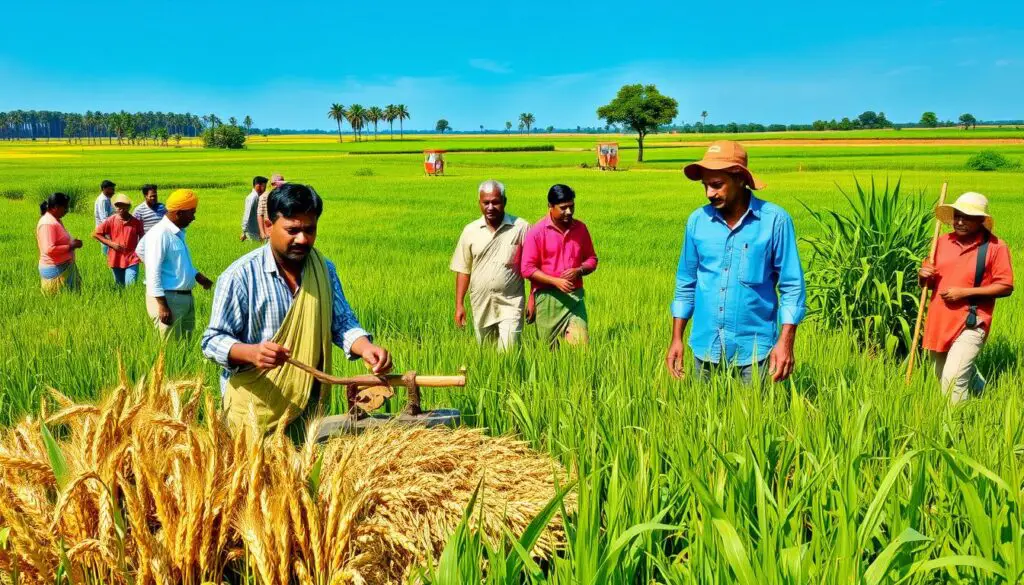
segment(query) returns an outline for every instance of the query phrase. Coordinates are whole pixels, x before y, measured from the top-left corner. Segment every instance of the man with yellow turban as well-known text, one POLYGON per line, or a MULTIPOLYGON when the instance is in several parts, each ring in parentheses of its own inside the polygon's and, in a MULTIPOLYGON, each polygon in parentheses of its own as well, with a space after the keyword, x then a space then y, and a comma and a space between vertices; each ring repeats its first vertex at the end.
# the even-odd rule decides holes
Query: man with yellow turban
POLYGON ((166 202, 167 213, 153 228, 148 231, 137 247, 137 253, 145 265, 146 281, 147 311, 162 336, 186 336, 195 329, 195 316, 192 290, 197 283, 209 290, 213 284, 211 280, 197 271, 193 264, 185 238, 185 228, 194 221, 199 199, 193 190, 180 189, 173 192, 166 202))

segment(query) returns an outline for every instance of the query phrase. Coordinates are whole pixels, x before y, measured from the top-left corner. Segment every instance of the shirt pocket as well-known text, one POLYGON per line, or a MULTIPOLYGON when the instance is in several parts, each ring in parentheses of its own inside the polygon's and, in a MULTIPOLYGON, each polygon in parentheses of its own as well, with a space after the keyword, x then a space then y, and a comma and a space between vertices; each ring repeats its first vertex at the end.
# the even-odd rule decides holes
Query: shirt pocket
POLYGON ((740 282, 749 286, 757 286, 762 284, 767 280, 769 267, 771 266, 770 249, 768 240, 756 240, 743 244, 741 249, 740 282))

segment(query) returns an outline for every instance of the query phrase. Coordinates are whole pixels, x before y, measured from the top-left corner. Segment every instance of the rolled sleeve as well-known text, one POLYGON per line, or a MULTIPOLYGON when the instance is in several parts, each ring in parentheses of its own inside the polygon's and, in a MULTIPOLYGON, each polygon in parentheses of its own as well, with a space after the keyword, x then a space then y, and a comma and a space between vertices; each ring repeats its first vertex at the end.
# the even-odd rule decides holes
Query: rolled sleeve
POLYGON ((684 233, 684 239, 677 268, 675 289, 671 309, 672 318, 689 320, 693 316, 695 304, 695 290, 697 281, 698 259, 698 254, 694 232, 694 222, 692 217, 687 223, 684 233))
POLYGON ((242 308, 248 306, 249 287, 242 277, 242 273, 236 273, 219 278, 215 288, 210 321, 201 338, 201 348, 204 356, 213 361, 232 373, 241 369, 229 363, 230 348, 241 341, 246 320, 242 308))
POLYGON ((450 264, 450 270, 463 274, 471 274, 473 261, 468 235, 465 230, 461 234, 452 258, 450 264))
POLYGON ((536 232, 539 228, 536 226, 526 235, 523 244, 521 267, 521 276, 528 279, 539 270, 540 255, 539 254, 540 243, 538 241, 539 238, 536 232))
POLYGON ((333 263, 327 262, 332 292, 332 338, 334 343, 343 349, 347 359, 352 360, 358 358, 352 352, 352 345, 361 337, 366 337, 372 341, 372 336, 365 330, 361 326, 345 296, 340 281, 333 263))
POLYGON ((778 284, 779 298, 779 314, 781 323, 785 325, 798 325, 806 315, 806 289, 804 275, 798 252, 794 225, 792 219, 787 215, 780 215, 775 225, 774 244, 775 248, 773 255, 774 267, 779 276, 778 284))
POLYGON ((164 239, 166 235, 164 232, 158 232, 151 241, 147 241, 144 247, 144 254, 143 261, 146 267, 146 287, 147 295, 153 297, 162 297, 166 295, 162 285, 161 276, 161 265, 163 261, 165 253, 165 243, 164 239))

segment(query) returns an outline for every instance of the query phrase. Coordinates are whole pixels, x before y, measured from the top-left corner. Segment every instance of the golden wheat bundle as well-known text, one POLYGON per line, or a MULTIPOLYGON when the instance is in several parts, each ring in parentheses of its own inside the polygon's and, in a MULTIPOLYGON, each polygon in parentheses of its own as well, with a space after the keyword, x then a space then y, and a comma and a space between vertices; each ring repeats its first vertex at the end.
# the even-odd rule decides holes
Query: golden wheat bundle
MULTIPOLYGON (((310 441, 298 447, 281 434, 266 438, 250 431, 231 435, 199 381, 166 381, 159 362, 147 381, 131 385, 122 370, 120 385, 96 405, 78 404, 53 389, 50 393, 56 412, 43 405, 40 418, 28 418, 0 435, 0 537, 0 572, 24 583, 55 583, 62 575, 77 583, 197 584, 222 581, 233 573, 250 575, 262 585, 404 582, 421 565, 440 556, 447 538, 459 523, 478 485, 482 486, 473 523, 494 539, 521 532, 555 495, 557 483, 570 480, 562 466, 511 438, 489 437, 477 430, 385 427, 318 445, 310 441)), ((565 538, 560 519, 556 516, 533 550, 536 556, 551 555, 565 538)), ((575 501, 571 494, 564 502, 571 509, 575 501)))

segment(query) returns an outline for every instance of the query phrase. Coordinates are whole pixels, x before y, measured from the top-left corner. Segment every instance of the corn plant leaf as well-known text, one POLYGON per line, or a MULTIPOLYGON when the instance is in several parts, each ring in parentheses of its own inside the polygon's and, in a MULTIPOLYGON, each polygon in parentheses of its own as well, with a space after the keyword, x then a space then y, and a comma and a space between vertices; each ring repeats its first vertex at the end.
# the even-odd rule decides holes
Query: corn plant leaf
POLYGON ((55 477, 58 490, 62 490, 68 482, 69 478, 69 472, 66 459, 57 442, 45 424, 40 425, 42 438, 53 473, 55 477))
POLYGON ((865 572, 864 577, 864 585, 879 585, 890 571, 898 553, 913 545, 931 541, 931 539, 915 530, 908 527, 896 538, 878 555, 865 572))

